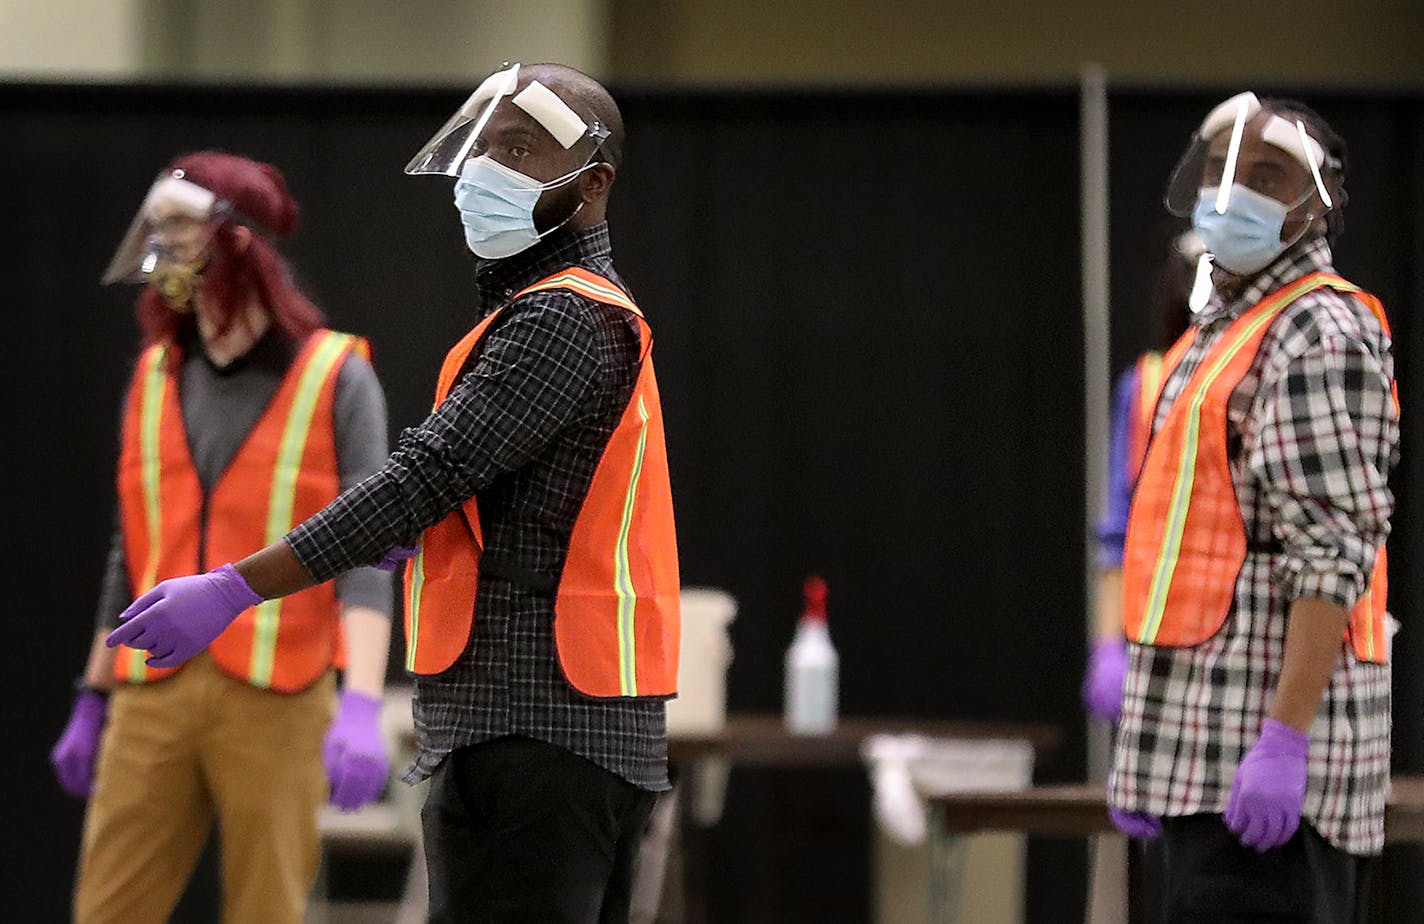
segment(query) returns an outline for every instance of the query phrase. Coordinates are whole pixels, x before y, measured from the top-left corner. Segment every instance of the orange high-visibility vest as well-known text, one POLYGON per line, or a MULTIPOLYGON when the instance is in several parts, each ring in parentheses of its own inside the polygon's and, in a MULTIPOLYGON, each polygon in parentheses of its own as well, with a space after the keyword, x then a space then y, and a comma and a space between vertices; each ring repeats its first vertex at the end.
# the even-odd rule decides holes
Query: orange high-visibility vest
MULTIPOLYGON (((1251 367, 1271 322, 1297 298, 1325 286, 1353 295, 1370 309, 1389 336, 1390 329, 1379 300, 1337 276, 1316 272, 1277 290, 1232 322, 1220 339, 1209 349, 1171 407, 1159 431, 1153 435, 1131 507, 1124 556, 1124 626, 1127 638, 1137 644, 1187 648, 1205 641, 1221 630, 1233 605, 1237 578, 1248 554, 1248 540, 1232 478, 1227 451, 1227 407, 1232 394, 1251 367)), ((1360 661, 1385 662, 1386 554, 1380 548, 1367 590, 1352 611, 1346 637, 1360 661)), ((1168 356, 1164 375, 1169 377, 1197 333, 1191 328, 1168 356)))
MULTIPOLYGON (((181 351, 172 343, 153 344, 141 354, 128 397, 118 469, 118 488, 123 538, 131 589, 136 597, 166 579, 205 571, 214 564, 235 561, 282 538, 293 527, 321 509, 340 493, 333 414, 336 380, 344 360, 353 350, 369 356, 364 339, 322 329, 308 336, 275 395, 206 499, 190 454, 178 392, 181 351)), ((243 612, 207 649, 226 673, 258 687, 290 692, 305 688, 331 667, 339 652, 340 624, 334 589, 328 582, 285 598, 268 600, 243 612)), ((138 683, 161 679, 178 670, 147 667, 148 651, 119 646, 114 669, 119 680, 138 683)))
MULTIPOLYGON (((680 636, 679 573, 673 511, 659 395, 651 357, 652 332, 634 302, 611 281, 581 268, 569 268, 546 278, 517 293, 511 301, 531 292, 559 289, 626 310, 636 318, 640 335, 640 370, 632 396, 600 460, 575 523, 555 602, 554 632, 560 665, 570 685, 592 697, 670 696, 676 692, 680 636)), ((483 545, 477 501, 473 498, 422 534, 419 553, 406 565, 406 669, 425 676, 446 670, 470 643, 483 545)), ((440 406, 502 308, 471 330, 446 356, 438 381, 434 405, 440 406)))

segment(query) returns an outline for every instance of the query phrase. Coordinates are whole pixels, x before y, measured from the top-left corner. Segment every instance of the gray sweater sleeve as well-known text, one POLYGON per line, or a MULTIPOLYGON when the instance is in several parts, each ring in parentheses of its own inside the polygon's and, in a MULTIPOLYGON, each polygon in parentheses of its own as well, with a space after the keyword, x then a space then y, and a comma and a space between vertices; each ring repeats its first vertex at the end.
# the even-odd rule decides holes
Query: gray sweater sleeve
MULTIPOLYGON (((340 488, 345 490, 381 468, 388 454, 388 434, 387 410, 384 394, 373 368, 364 357, 352 353, 345 362, 338 376, 334 407, 336 447, 340 488)), ((343 605, 366 607, 390 616, 393 600, 392 575, 371 567, 360 567, 341 574, 334 580, 337 597, 343 605)))

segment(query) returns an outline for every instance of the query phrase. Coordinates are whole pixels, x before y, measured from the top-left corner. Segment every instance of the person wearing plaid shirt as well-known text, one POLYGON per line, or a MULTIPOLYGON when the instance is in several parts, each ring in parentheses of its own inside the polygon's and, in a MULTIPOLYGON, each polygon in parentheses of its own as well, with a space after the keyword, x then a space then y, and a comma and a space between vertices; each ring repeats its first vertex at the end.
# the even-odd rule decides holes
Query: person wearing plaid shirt
POLYGON ((416 676, 415 715, 419 752, 406 780, 433 778, 423 813, 432 921, 626 922, 637 847, 657 793, 669 789, 664 696, 584 696, 566 679, 555 643, 554 603, 574 527, 601 459, 639 381, 641 333, 632 313, 563 288, 523 293, 531 285, 568 268, 587 270, 620 287, 604 216, 622 145, 622 118, 607 91, 586 75, 559 65, 513 66, 489 79, 406 170, 460 175, 455 194, 469 247, 477 255, 478 316, 496 316, 447 396, 421 425, 405 430, 385 466, 274 544, 225 570, 168 582, 165 599, 131 606, 125 625, 137 625, 142 648, 173 645, 166 623, 226 618, 224 596, 273 598, 395 554, 474 496, 483 535, 473 634, 448 670, 416 676), (436 170, 413 169, 453 149, 459 154, 436 170), (449 134, 471 125, 475 134, 463 139, 449 134), (465 112, 488 105, 483 119, 465 112), (518 163, 489 163, 495 155, 518 163))
MULTIPOLYGON (((1377 556, 1389 532, 1393 498, 1387 482, 1398 451, 1398 415, 1392 393, 1393 363, 1387 324, 1356 293, 1323 286, 1299 296, 1270 320, 1253 360, 1227 400, 1225 437, 1230 476, 1246 535, 1246 550, 1221 628, 1191 646, 1132 644, 1108 796, 1114 822, 1129 836, 1163 838, 1165 911, 1170 921, 1356 921, 1364 902, 1364 858, 1381 852, 1390 753, 1391 677, 1387 658, 1362 659, 1345 639, 1349 612, 1368 594, 1377 556)), ((1268 297, 1319 273, 1333 274, 1331 244, 1343 228, 1345 144, 1318 115, 1299 103, 1240 95, 1209 116, 1194 142, 1202 164, 1193 171, 1190 151, 1174 179, 1194 194, 1193 221, 1213 254, 1214 295, 1195 317, 1189 346, 1165 381, 1155 413, 1154 442, 1206 359, 1238 320, 1268 297), (1231 186, 1224 210, 1220 189, 1231 186)), ((1151 527, 1137 497, 1127 540, 1151 527)), ((1176 466, 1178 459, 1150 454, 1147 465, 1176 466)))

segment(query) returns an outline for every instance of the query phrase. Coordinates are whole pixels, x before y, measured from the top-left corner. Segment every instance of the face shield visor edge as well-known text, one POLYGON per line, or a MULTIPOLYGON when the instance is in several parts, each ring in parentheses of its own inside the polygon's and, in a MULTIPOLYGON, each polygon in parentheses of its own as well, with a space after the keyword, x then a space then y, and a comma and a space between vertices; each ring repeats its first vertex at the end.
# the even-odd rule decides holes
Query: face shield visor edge
POLYGON ((432 174, 459 177, 469 159, 486 156, 549 187, 558 184, 592 162, 609 133, 596 119, 585 119, 551 90, 535 79, 519 89, 520 64, 510 64, 486 78, 465 102, 405 166, 407 175, 432 174), (549 176, 539 176, 523 162, 531 146, 549 147, 550 141, 566 154, 559 159, 575 165, 549 176))

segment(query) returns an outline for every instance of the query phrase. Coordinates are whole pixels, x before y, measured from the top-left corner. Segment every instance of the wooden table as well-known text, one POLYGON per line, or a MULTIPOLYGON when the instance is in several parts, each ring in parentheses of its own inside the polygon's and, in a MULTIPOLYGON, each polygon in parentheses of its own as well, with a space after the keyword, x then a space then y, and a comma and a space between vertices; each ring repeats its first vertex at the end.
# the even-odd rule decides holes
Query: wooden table
MULTIPOLYGON (((1023 791, 996 793, 961 793, 933 796, 928 801, 939 811, 943 833, 960 834, 991 830, 1020 832, 1030 835, 1080 837, 1115 831, 1108 816, 1104 788, 1101 784, 1067 784, 1035 787, 1023 791)), ((1386 842, 1391 843, 1424 843, 1424 777, 1411 776, 1393 778, 1386 813, 1386 842)))
POLYGON ((735 765, 789 768, 815 766, 826 767, 859 765, 862 761, 861 748, 864 741, 875 734, 916 734, 928 737, 973 740, 1006 739, 1028 741, 1038 756, 1058 747, 1063 737, 1055 726, 967 721, 924 720, 898 718, 842 717, 833 732, 825 735, 794 735, 786 731, 781 715, 772 714, 736 714, 729 716, 723 730, 709 735, 669 735, 669 762, 680 764, 710 757, 721 757, 735 765))
MULTIPOLYGON (((1108 817, 1104 785, 1098 784, 1069 784, 1034 787, 1024 791, 993 793, 957 793, 929 797, 940 835, 956 836, 986 831, 1013 831, 1036 836, 1087 837, 1116 831, 1108 817)), ((1424 843, 1424 776, 1394 777, 1386 807, 1385 834, 1387 844, 1424 843)), ((1137 851, 1128 851, 1128 903, 1130 923, 1141 919, 1141 870, 1137 851)), ((1383 887, 1382 877, 1375 876, 1376 888, 1383 887)), ((1383 898, 1375 894, 1376 907, 1383 898)))
MULTIPOLYGON (((862 763, 861 747, 864 741, 875 734, 917 734, 929 737, 975 740, 1003 739, 1028 741, 1037 757, 1055 750, 1062 740, 1062 732, 1054 725, 859 717, 841 718, 833 731, 825 735, 793 735, 786 730, 780 714, 730 714, 722 730, 711 734, 670 732, 668 743, 669 761, 675 765, 686 765, 707 758, 722 758, 735 765, 783 768, 853 766, 862 763)), ((398 741, 413 752, 416 746, 413 725, 400 729, 398 741)))

